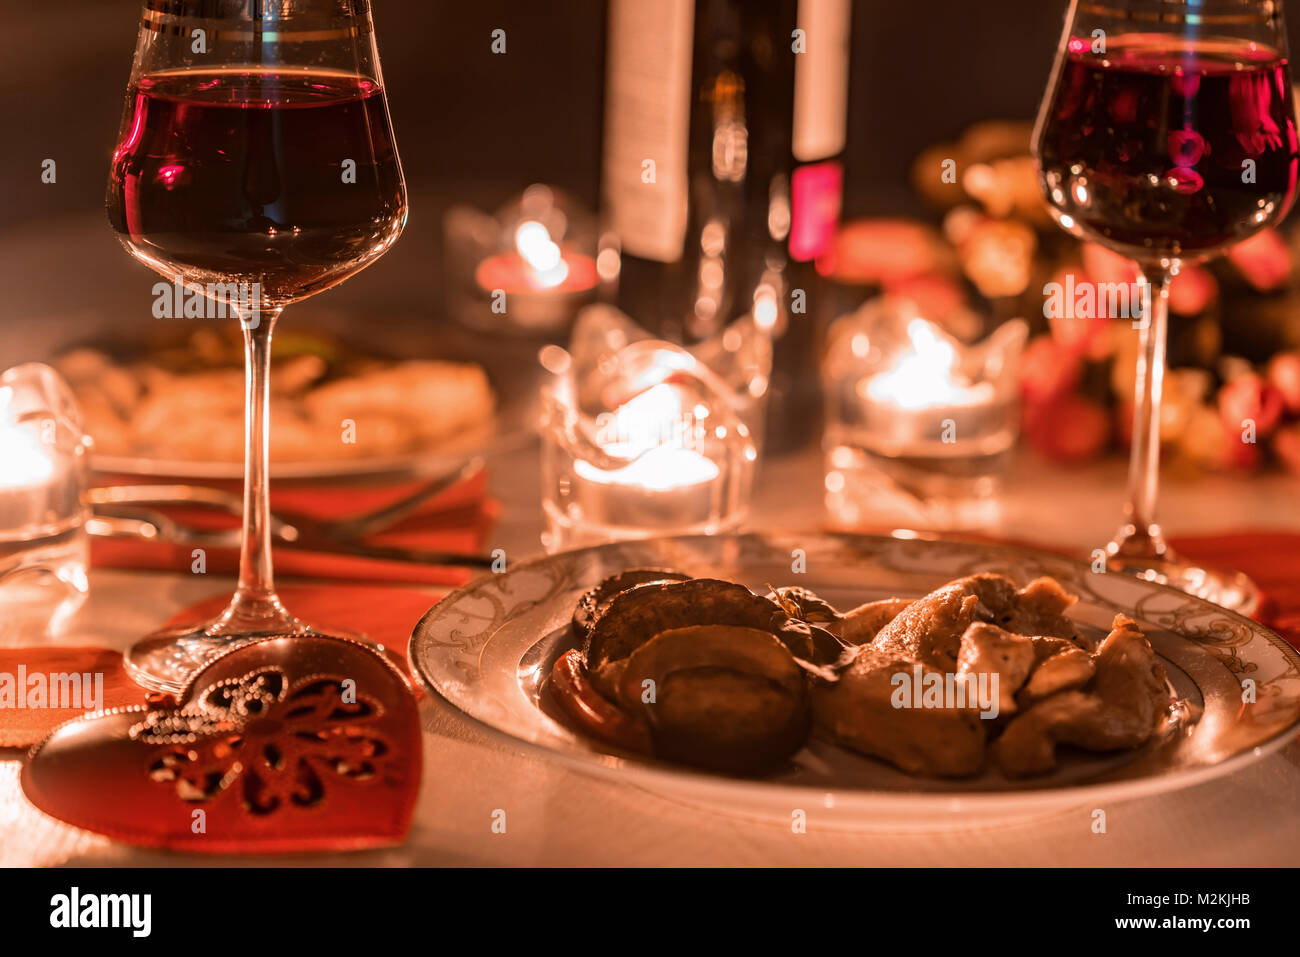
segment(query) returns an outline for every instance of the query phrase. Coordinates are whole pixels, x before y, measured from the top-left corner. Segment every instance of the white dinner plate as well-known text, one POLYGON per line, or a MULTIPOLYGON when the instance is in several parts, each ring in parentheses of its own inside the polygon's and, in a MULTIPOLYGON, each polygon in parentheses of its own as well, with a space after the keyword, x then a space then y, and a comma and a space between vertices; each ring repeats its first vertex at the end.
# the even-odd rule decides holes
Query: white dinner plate
POLYGON ((1257 623, 1177 590, 1117 574, 1094 574, 1085 563, 1035 549, 929 538, 785 533, 665 538, 603 545, 549 556, 484 576, 444 598, 417 624, 408 651, 418 681, 478 722, 526 748, 582 771, 728 813, 788 820, 798 813, 830 826, 926 829, 986 824, 1155 795, 1228 774, 1280 747, 1300 730, 1300 656, 1283 639, 1257 623), (569 620, 579 595, 606 577, 636 567, 673 568, 692 575, 727 578, 764 593, 768 585, 804 585, 842 610, 879 597, 917 597, 958 577, 980 572, 1001 572, 1021 584, 1041 575, 1052 575, 1080 599, 1069 613, 1088 635, 1102 637, 1119 611, 1137 620, 1161 658, 1177 697, 1161 733, 1138 750, 1101 755, 1063 750, 1059 768, 1049 775, 1013 782, 992 769, 970 779, 946 780, 907 775, 879 761, 814 738, 783 771, 764 779, 731 778, 621 753, 574 731, 562 719, 545 681, 556 658, 574 645, 569 620), (1242 700, 1245 679, 1254 682, 1254 701, 1242 700), (801 556, 803 573, 791 571, 801 556))

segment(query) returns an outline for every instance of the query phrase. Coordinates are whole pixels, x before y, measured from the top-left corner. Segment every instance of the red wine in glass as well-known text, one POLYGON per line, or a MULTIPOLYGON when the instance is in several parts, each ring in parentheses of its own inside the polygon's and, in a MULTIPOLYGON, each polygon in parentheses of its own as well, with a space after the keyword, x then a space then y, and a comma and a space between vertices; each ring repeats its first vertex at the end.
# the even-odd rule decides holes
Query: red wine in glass
POLYGON ((294 70, 234 68, 209 72, 183 70, 142 76, 128 92, 129 112, 110 173, 108 204, 110 222, 137 255, 195 282, 260 282, 263 296, 277 302, 292 301, 333 285, 377 256, 399 233, 406 208, 398 159, 392 140, 385 97, 377 83, 355 75, 294 70))
POLYGON ((343 281, 383 255, 399 237, 407 217, 406 194, 388 112, 368 0, 287 0, 271 3, 242 0, 143 0, 134 57, 106 197, 110 223, 128 252, 157 272, 215 300, 212 314, 238 317, 245 345, 245 408, 244 503, 238 583, 226 609, 208 621, 165 627, 139 640, 125 654, 126 669, 137 682, 153 690, 177 693, 210 658, 258 639, 333 633, 298 619, 283 605, 275 590, 271 552, 269 493, 270 374, 272 333, 284 308, 343 281), (194 45, 199 36, 206 42, 201 55, 194 45))
POLYGON ((1184 41, 1170 45, 1167 37, 1118 37, 1104 54, 1092 53, 1089 39, 1071 37, 1053 99, 1047 109, 1039 141, 1039 160, 1054 212, 1065 227, 1139 260, 1160 256, 1196 259, 1212 254, 1284 216, 1294 199, 1297 181, 1297 138, 1286 59, 1267 47, 1249 41, 1184 41))
POLYGON ((1184 262, 1206 260, 1285 218, 1295 198, 1300 153, 1286 51, 1287 35, 1280 0, 1070 0, 1053 74, 1039 111, 1033 147, 1045 200, 1059 224, 1072 233, 1135 260, 1151 294, 1137 322, 1138 340, 1127 503, 1123 523, 1107 546, 1107 569, 1172 586, 1249 615, 1259 605, 1260 591, 1243 573, 1205 568, 1176 554, 1156 518, 1161 444, 1160 411, 1165 367, 1169 289, 1184 262))

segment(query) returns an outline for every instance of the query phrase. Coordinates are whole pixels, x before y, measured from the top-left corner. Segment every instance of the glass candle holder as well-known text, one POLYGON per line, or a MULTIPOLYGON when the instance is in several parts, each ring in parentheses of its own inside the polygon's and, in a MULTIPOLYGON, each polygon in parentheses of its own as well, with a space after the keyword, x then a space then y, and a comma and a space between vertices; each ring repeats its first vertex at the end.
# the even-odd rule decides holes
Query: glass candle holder
POLYGON ((1029 329, 1020 319, 1003 324, 981 343, 967 346, 918 314, 913 303, 879 298, 833 324, 822 369, 828 418, 825 436, 825 501, 833 524, 843 527, 905 523, 924 528, 971 529, 994 525, 999 515, 997 493, 1019 434, 1019 410, 1015 368, 1029 329))
POLYGON ((88 542, 84 527, 87 515, 83 494, 87 484, 89 439, 83 433, 81 419, 69 387, 51 367, 30 362, 0 374, 0 643, 12 644, 59 632, 87 594, 88 542))
POLYGON ((542 494, 546 526, 542 541, 549 551, 608 541, 668 534, 711 534, 736 528, 747 516, 770 365, 770 344, 749 318, 739 319, 715 340, 691 350, 649 337, 614 308, 596 305, 580 317, 570 351, 554 345, 543 348, 539 359, 551 375, 543 390, 542 494), (700 354, 710 355, 719 368, 705 362, 700 354))
POLYGON ((449 306, 455 319, 472 328, 526 336, 551 337, 567 332, 580 309, 593 302, 602 281, 597 266, 595 219, 576 199, 548 186, 536 183, 492 215, 467 206, 452 207, 444 218, 444 238, 449 306))

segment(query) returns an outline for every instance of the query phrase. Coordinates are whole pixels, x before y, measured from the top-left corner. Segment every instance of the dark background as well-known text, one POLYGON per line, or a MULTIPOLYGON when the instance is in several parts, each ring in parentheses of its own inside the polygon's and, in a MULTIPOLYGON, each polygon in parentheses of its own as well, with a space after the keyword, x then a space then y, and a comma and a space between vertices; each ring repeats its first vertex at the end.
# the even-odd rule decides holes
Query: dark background
MULTIPOLYGON (((380 262, 331 293, 293 310, 359 309, 437 316, 442 211, 452 201, 471 200, 492 209, 530 182, 543 181, 564 187, 594 207, 598 196, 605 11, 604 0, 374 0, 374 16, 384 75, 411 200, 411 218, 401 242, 380 262), (507 54, 490 53, 490 32, 497 27, 507 30, 507 54)), ((113 239, 102 210, 104 188, 136 36, 139 6, 137 0, 41 0, 6 4, 4 54, 0 59, 0 179, 6 192, 0 213, 0 267, 8 301, 1 310, 0 365, 31 357, 67 335, 65 327, 145 322, 153 274, 132 262, 113 239), (40 184, 40 163, 49 156, 58 162, 58 184, 40 184)), ((1063 0, 855 0, 845 214, 851 216, 925 212, 908 185, 908 166, 923 147, 953 137, 980 119, 1031 119, 1044 88, 1067 3, 1063 0)))
MULTIPOLYGON (((598 188, 605 21, 605 0, 373 0, 378 45, 406 175, 413 194, 446 190, 455 182, 496 188, 501 195, 537 180, 564 186, 594 205, 598 188), (490 31, 507 30, 507 55, 490 53, 490 31)), ((1044 86, 1065 7, 1064 0, 1002 0, 995 2, 857 0, 854 5, 848 212, 871 213, 898 202, 909 162, 921 148, 986 118, 1032 118, 1044 86)), ((136 37, 137 0, 46 0, 8 6, 0 110, 4 114, 3 180, 14 189, 5 224, 99 205, 136 37), (37 190, 39 162, 50 155, 59 161, 59 188, 37 190)), ((415 210, 412 225, 431 225, 422 211, 415 210)))

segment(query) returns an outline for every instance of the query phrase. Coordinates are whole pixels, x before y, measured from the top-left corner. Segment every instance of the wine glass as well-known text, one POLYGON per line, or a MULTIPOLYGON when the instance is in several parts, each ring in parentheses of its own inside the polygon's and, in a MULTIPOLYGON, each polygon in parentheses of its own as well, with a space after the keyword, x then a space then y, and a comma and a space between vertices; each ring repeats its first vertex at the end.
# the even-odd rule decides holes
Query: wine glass
POLYGON ((1242 574, 1218 574, 1185 561, 1167 545, 1155 516, 1159 466, 1159 410, 1165 358, 1169 284, 1183 263, 1206 260, 1287 215, 1296 193, 1297 136, 1280 0, 1071 0, 1050 84, 1041 105, 1034 135, 1034 151, 1049 209, 1062 228, 1137 261, 1150 305, 1139 319, 1140 340, 1126 520, 1108 548, 1110 568, 1173 586, 1249 614, 1259 602, 1258 589, 1242 574))
POLYGON ((336 285, 383 255, 399 236, 408 217, 405 187, 392 133, 367 0, 145 0, 117 148, 114 153, 107 193, 108 218, 130 254, 192 293, 203 293, 208 316, 232 315, 241 323, 246 356, 244 519, 238 588, 225 612, 201 626, 160 631, 143 639, 125 653, 129 673, 148 688, 174 692, 214 654, 261 636, 319 634, 287 611, 275 593, 271 564, 268 494, 268 385, 272 331, 284 306, 336 285))

